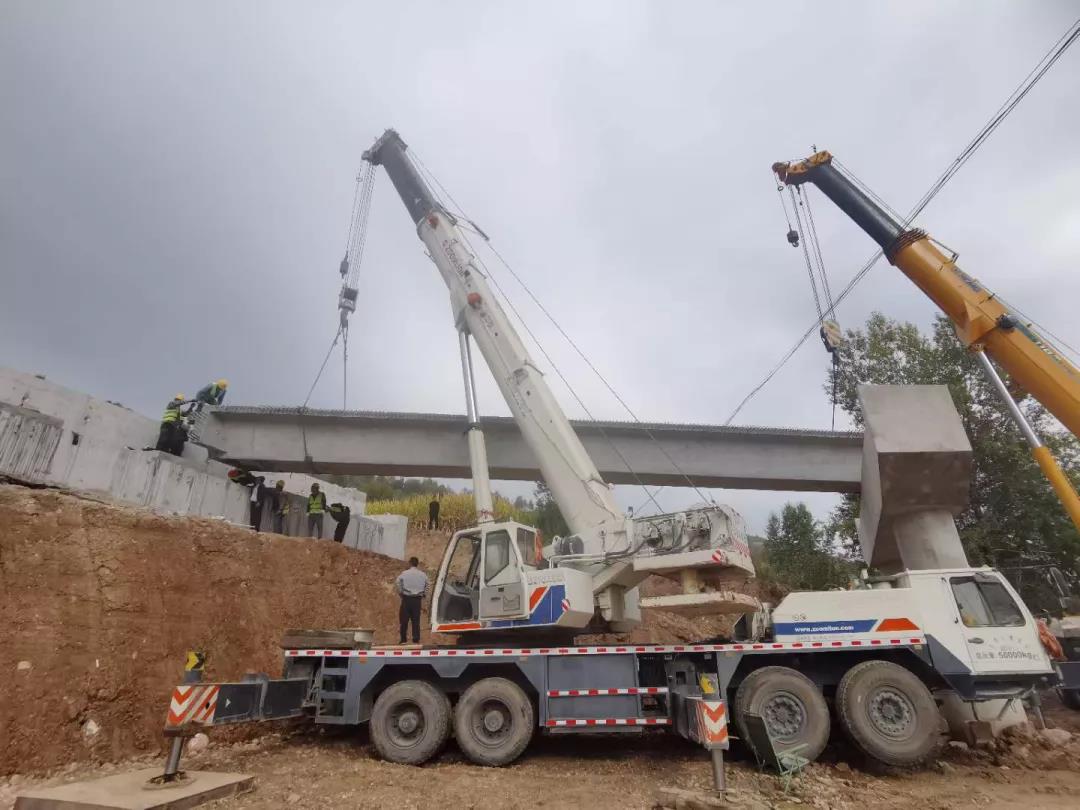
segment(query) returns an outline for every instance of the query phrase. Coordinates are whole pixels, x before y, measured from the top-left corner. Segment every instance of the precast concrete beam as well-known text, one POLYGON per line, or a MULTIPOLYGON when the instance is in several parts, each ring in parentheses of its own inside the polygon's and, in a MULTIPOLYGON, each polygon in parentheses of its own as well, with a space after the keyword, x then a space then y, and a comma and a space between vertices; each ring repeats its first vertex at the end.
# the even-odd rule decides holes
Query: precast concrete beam
MULTIPOLYGON (((862 435, 846 432, 652 423, 597 422, 578 420, 571 423, 605 480, 610 483, 688 486, 688 479, 698 487, 803 491, 858 492, 861 479, 862 435)), ((465 478, 471 477, 465 432, 468 420, 462 415, 310 410, 287 408, 229 406, 204 410, 192 435, 221 461, 250 469, 321 474, 368 474, 465 478)), ((514 421, 509 417, 483 418, 491 478, 507 480, 539 480, 540 472, 514 421)))

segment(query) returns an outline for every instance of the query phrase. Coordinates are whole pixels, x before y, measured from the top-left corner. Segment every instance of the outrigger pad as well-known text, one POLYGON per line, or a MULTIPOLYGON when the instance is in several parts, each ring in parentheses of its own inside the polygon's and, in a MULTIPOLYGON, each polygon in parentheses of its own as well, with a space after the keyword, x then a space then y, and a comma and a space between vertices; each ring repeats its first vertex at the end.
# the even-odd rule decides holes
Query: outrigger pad
POLYGON ((48 788, 31 790, 17 796, 14 810, 176 810, 195 807, 210 801, 232 797, 251 790, 254 786, 255 777, 247 774, 197 771, 186 771, 186 779, 166 785, 150 785, 150 779, 161 775, 161 768, 150 768, 48 788))

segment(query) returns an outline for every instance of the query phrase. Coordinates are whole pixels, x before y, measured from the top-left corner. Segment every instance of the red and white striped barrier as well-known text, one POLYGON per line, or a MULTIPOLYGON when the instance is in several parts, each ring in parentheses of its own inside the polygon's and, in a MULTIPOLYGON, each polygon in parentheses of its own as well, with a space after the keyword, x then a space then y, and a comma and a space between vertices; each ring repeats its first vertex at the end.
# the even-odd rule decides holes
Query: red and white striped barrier
POLYGON ((585 647, 475 648, 443 647, 416 649, 340 650, 320 649, 291 649, 284 652, 287 657, 383 658, 475 657, 505 656, 514 657, 568 655, 656 654, 671 653, 741 653, 784 651, 801 651, 882 647, 918 647, 926 644, 925 637, 910 636, 901 638, 889 638, 863 637, 839 640, 716 644, 593 646, 585 647))
POLYGON ((653 726, 670 725, 670 719, 663 717, 633 717, 629 718, 596 718, 574 719, 548 719, 545 724, 548 727, 571 727, 594 726, 653 726))
POLYGON ((611 695, 644 695, 667 694, 669 690, 667 687, 628 687, 626 688, 585 689, 548 690, 547 697, 606 696, 611 695))

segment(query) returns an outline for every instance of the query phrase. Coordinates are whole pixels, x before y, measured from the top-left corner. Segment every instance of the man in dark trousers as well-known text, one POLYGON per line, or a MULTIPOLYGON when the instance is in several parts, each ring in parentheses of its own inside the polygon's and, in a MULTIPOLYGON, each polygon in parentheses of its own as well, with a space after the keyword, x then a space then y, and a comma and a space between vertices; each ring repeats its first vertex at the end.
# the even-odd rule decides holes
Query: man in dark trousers
POLYGON ((323 516, 327 506, 325 493, 321 492, 318 483, 312 483, 310 490, 310 494, 307 500, 307 536, 318 539, 322 537, 323 523, 323 516))
POLYGON ((440 502, 436 494, 429 503, 429 522, 428 526, 429 530, 435 530, 439 529, 439 522, 440 502))
POLYGON ((428 582, 427 575, 418 568, 419 561, 417 557, 411 557, 409 561, 410 567, 397 578, 395 585, 401 599, 399 614, 400 630, 400 644, 406 644, 408 624, 412 624, 412 642, 417 645, 420 640, 420 628, 422 601, 426 593, 428 582))
POLYGON ((336 525, 333 539, 339 543, 343 542, 345 534, 350 522, 351 516, 351 511, 349 507, 337 502, 331 504, 328 510, 332 518, 336 521, 336 525))
POLYGON ((290 510, 289 495, 284 489, 285 483, 283 480, 278 480, 272 493, 274 509, 273 516, 273 529, 276 534, 288 535, 288 518, 290 510))
POLYGON ((272 498, 270 491, 264 484, 264 477, 259 476, 254 479, 254 483, 251 485, 250 508, 250 519, 252 529, 257 532, 261 531, 262 514, 265 503, 272 498))
POLYGON ((183 422, 183 417, 181 409, 185 402, 185 395, 177 394, 167 405, 161 420, 156 450, 167 452, 177 456, 181 456, 186 440, 186 432, 183 422))

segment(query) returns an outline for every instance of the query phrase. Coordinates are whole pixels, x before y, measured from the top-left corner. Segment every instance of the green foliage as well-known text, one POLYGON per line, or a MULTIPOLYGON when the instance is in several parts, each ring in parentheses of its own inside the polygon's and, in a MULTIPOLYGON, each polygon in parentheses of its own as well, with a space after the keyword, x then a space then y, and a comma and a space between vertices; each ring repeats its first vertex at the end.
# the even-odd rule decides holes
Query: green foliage
POLYGON ((545 542, 549 542, 554 536, 566 536, 571 533, 559 508, 546 484, 538 481, 534 495, 534 508, 531 514, 532 520, 532 525, 541 531, 545 542))
POLYGON ((759 578, 777 583, 794 590, 821 590, 833 587, 845 587, 856 572, 855 567, 834 555, 827 536, 804 503, 786 503, 779 514, 772 513, 768 519, 762 552, 756 556, 759 578))
POLYGON ((325 478, 331 482, 339 485, 359 489, 367 494, 369 501, 379 501, 411 498, 417 495, 447 495, 453 493, 452 489, 429 478, 402 478, 386 476, 366 476, 330 475, 325 478))
MULTIPOLYGON (((910 323, 901 323, 874 312, 862 330, 848 330, 835 373, 836 402, 858 424, 863 424, 857 393, 857 384, 946 384, 974 449, 974 464, 970 506, 956 518, 961 538, 972 564, 987 564, 1002 568, 1040 564, 1057 564, 1074 583, 1080 576, 1080 537, 1033 459, 1024 440, 974 358, 957 339, 949 319, 939 315, 928 337, 910 323)), ((1027 396, 1018 404, 1074 483, 1080 478, 1080 444, 1037 402, 1027 396)), ((829 526, 839 536, 854 542, 858 499, 850 496, 833 513, 829 526)), ((1035 592, 1023 594, 1033 608, 1042 600, 1035 592)), ((832 395, 834 370, 830 369, 825 391, 832 395)))
MULTIPOLYGON (((368 514, 397 514, 406 516, 411 526, 418 529, 426 528, 428 521, 428 506, 432 496, 428 493, 383 500, 368 500, 366 510, 368 514)), ((475 502, 471 492, 443 494, 440 499, 440 523, 443 531, 451 532, 477 525, 475 502)), ((528 525, 532 524, 532 514, 515 509, 511 502, 496 494, 492 497, 496 520, 512 520, 528 525)))

